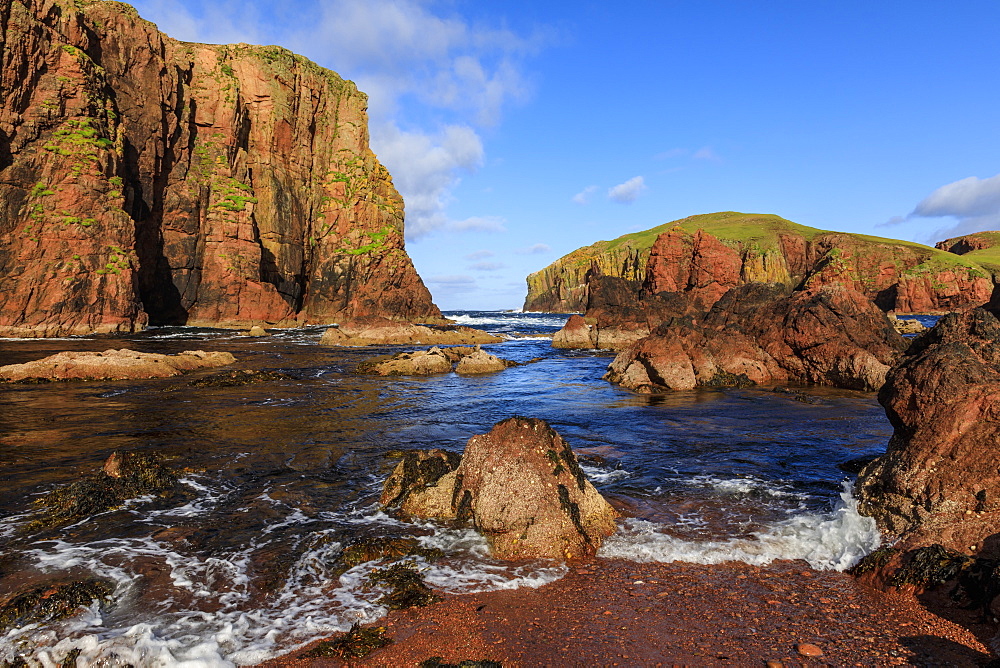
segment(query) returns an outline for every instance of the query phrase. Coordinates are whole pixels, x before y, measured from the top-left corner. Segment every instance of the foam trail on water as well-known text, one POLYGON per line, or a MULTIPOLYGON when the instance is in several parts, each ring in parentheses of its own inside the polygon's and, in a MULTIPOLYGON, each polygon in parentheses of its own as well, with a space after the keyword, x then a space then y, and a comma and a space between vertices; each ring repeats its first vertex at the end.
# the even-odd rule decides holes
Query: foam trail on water
POLYGON ((641 520, 627 520, 620 531, 607 540, 599 552, 599 556, 628 559, 645 562, 668 562, 677 561, 704 564, 716 564, 728 561, 739 561, 754 565, 765 565, 777 560, 805 559, 814 569, 844 571, 880 545, 880 535, 873 519, 860 515, 849 483, 845 484, 840 503, 830 513, 798 515, 754 534, 753 538, 740 538, 721 541, 689 541, 665 534, 661 525, 641 520))

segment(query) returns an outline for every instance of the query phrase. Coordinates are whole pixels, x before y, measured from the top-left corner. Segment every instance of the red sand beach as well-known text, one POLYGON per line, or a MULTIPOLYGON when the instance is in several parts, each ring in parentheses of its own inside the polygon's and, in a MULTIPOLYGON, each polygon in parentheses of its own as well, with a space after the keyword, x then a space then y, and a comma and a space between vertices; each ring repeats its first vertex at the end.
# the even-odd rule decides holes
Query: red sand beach
MULTIPOLYGON (((813 571, 803 562, 779 562, 763 568, 738 563, 710 566, 687 564, 646 564, 615 560, 598 560, 574 567, 566 577, 543 587, 448 597, 438 604, 391 613, 382 623, 394 643, 350 664, 362 666, 415 666, 432 657, 453 665, 465 660, 493 660, 505 666, 764 666, 773 661, 786 666, 982 666, 991 660, 986 643, 994 631, 977 623, 976 614, 937 601, 934 614, 909 595, 878 592, 844 573, 813 571)), ((334 659, 299 658, 306 648, 264 664, 268 666, 342 666, 334 659)))

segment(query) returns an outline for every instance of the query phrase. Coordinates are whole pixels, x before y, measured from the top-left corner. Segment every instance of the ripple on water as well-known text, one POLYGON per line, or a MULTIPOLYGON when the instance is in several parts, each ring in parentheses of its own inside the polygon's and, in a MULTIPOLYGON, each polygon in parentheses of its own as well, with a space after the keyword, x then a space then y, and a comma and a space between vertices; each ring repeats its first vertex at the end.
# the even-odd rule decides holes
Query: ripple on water
MULTIPOLYGON (((843 490, 837 463, 883 450, 890 428, 871 394, 805 388, 815 405, 763 390, 702 391, 640 396, 601 381, 611 355, 552 349, 547 340, 527 338, 485 347, 492 353, 532 364, 481 377, 377 378, 352 374, 356 364, 373 356, 410 348, 340 349, 315 345, 324 327, 280 331, 264 339, 246 339, 228 331, 166 328, 132 336, 18 343, 15 354, 23 361, 63 349, 101 350, 125 345, 152 352, 177 352, 194 347, 232 351, 246 368, 283 370, 299 380, 231 388, 193 388, 186 377, 143 382, 0 386, 0 455, 9 482, 0 491, 0 587, 13 588, 22 578, 87 573, 113 579, 118 603, 42 629, 21 628, 0 639, 0 661, 22 651, 53 665, 76 647, 85 661, 147 665, 229 665, 257 662, 384 613, 378 591, 363 584, 369 563, 339 575, 332 565, 343 546, 363 536, 409 536, 448 554, 436 563, 417 560, 431 586, 451 592, 537 586, 563 576, 564 567, 548 563, 505 564, 489 559, 483 539, 473 532, 424 523, 406 524, 377 509, 378 488, 396 462, 385 455, 396 449, 441 447, 461 453, 468 438, 515 414, 547 419, 581 453, 587 476, 629 516, 601 554, 635 560, 749 561, 802 557, 818 568, 842 568, 877 542, 843 490), (27 533, 32 497, 96 468, 116 447, 155 451, 183 469, 181 490, 172 498, 141 499, 63 532, 27 533)), ((562 326, 565 316, 476 312, 453 314, 460 322, 498 332, 545 336, 562 326)))

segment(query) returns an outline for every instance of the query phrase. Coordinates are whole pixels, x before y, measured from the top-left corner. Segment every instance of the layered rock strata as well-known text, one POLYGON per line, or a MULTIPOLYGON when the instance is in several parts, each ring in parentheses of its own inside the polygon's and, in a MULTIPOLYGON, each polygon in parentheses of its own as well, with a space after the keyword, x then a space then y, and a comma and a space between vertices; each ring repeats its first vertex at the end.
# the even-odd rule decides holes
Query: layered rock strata
POLYGON ((886 532, 901 539, 901 547, 908 549, 936 544, 964 553, 981 553, 985 546, 990 546, 989 558, 1000 558, 1000 448, 996 447, 1000 436, 1000 324, 995 315, 981 308, 966 313, 945 315, 932 329, 918 337, 891 371, 878 396, 894 429, 886 454, 862 469, 857 486, 861 512, 873 516, 886 532))
POLYGON ((633 289, 633 300, 664 292, 684 294, 698 308, 708 308, 730 289, 751 282, 778 283, 791 289, 838 283, 865 294, 884 310, 904 313, 969 309, 988 300, 994 285, 989 271, 971 257, 965 258, 910 242, 825 231, 792 223, 776 216, 727 212, 691 217, 577 250, 528 278, 528 295, 523 309, 568 312, 590 310, 592 284, 587 281, 587 272, 596 265, 604 276, 622 279, 633 289))
POLYGON ((562 559, 580 559, 594 554, 604 538, 614 532, 616 513, 586 478, 570 446, 543 420, 515 417, 498 423, 488 434, 471 437, 457 467, 453 456, 441 451, 412 454, 400 464, 385 484, 382 500, 384 504, 399 504, 404 513, 413 516, 446 520, 470 521, 486 538, 494 555, 503 559, 541 558, 562 559))
POLYGON ((170 377, 203 368, 215 368, 235 363, 236 359, 228 352, 187 351, 174 355, 139 352, 127 349, 110 349, 103 352, 63 352, 27 363, 0 366, 0 381, 16 382, 39 381, 146 379, 170 377))
POLYGON ((235 326, 332 321, 344 316, 378 315, 411 320, 440 316, 403 248, 403 203, 389 175, 369 148, 365 97, 354 84, 282 48, 244 45, 215 46, 180 42, 165 36, 123 2, 86 0, 7 0, 1 2, 0 119, 0 336, 45 336, 138 330, 148 323, 235 326))
POLYGON ((437 345, 472 345, 498 343, 505 340, 481 330, 465 326, 445 325, 428 326, 394 322, 383 319, 366 319, 344 322, 326 330, 319 341, 324 345, 349 346, 359 347, 378 345, 403 345, 414 344, 437 345))
POLYGON ((665 321, 649 335, 619 353, 604 376, 610 382, 641 392, 796 381, 875 391, 883 384, 887 371, 907 345, 894 329, 885 314, 863 295, 842 286, 830 285, 789 293, 780 285, 749 284, 729 290, 705 315, 676 318, 665 321))

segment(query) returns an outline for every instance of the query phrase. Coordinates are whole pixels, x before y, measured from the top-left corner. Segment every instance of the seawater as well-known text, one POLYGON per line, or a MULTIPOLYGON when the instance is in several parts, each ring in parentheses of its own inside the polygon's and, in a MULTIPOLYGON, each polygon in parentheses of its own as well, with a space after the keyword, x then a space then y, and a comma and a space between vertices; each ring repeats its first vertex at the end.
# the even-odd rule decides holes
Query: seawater
POLYGON ((447 554, 441 561, 420 563, 431 586, 452 593, 539 586, 565 575, 564 565, 548 562, 505 563, 490 559, 484 540, 474 532, 426 523, 406 524, 383 512, 376 503, 382 482, 394 464, 389 451, 439 447, 461 452, 468 438, 515 414, 546 419, 574 446, 589 477, 627 516, 599 553, 603 558, 711 563, 735 560, 761 565, 776 559, 802 559, 819 569, 845 569, 879 543, 872 521, 857 514, 848 476, 836 466, 849 459, 881 453, 892 431, 872 394, 813 387, 794 388, 798 395, 761 389, 704 390, 640 396, 600 380, 613 356, 598 351, 554 351, 545 337, 563 325, 565 315, 460 311, 448 314, 459 322, 516 338, 484 348, 503 357, 532 364, 481 377, 374 378, 353 373, 359 361, 408 348, 344 349, 318 346, 323 327, 300 328, 253 340, 222 330, 174 327, 127 336, 0 342, 0 364, 28 361, 59 351, 122 348, 169 353, 198 349, 231 351, 243 367, 283 371, 293 380, 231 388, 193 388, 190 377, 145 381, 0 386, 0 597, 29 584, 59 577, 101 576, 117 583, 112 607, 97 606, 62 623, 8 630, 0 639, 0 661, 22 655, 31 665, 56 666, 73 650, 80 650, 78 665, 219 666, 251 664, 288 652, 310 641, 380 617, 387 611, 376 602, 382 592, 365 586, 366 563, 335 578, 333 561, 346 544, 365 536, 410 536, 447 554), (44 492, 95 470, 116 449, 159 452, 184 471, 180 493, 168 499, 138 498, 125 507, 56 531, 30 532, 32 501, 44 492))

